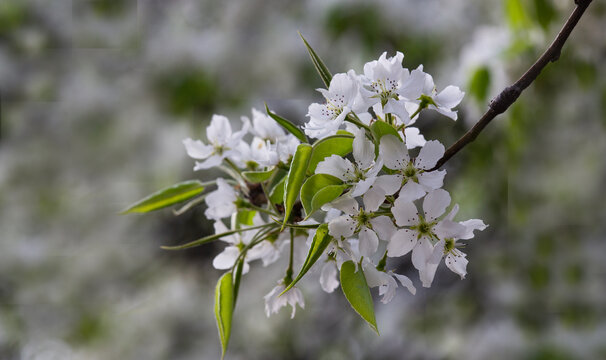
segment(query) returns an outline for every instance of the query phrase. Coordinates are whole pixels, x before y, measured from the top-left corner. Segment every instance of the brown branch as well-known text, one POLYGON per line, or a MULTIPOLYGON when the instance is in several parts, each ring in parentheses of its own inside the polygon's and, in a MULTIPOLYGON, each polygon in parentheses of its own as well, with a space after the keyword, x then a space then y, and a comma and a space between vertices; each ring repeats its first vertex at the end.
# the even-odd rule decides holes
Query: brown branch
POLYGON ((536 79, 549 62, 554 62, 558 60, 563 46, 574 28, 592 0, 575 0, 576 7, 550 46, 534 64, 512 85, 507 87, 491 101, 488 109, 478 122, 465 134, 451 146, 446 150, 444 156, 438 161, 436 166, 432 170, 438 169, 448 161, 454 155, 469 143, 473 141, 489 122, 493 120, 496 116, 504 112, 515 102, 522 92, 525 89, 536 79))

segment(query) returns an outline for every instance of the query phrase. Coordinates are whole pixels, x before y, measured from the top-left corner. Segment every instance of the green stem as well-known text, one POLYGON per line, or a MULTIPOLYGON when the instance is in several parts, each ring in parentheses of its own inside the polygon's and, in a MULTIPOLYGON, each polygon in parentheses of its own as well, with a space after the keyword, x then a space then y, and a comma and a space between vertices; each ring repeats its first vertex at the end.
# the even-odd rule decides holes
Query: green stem
POLYGON ((290 228, 290 244, 289 263, 284 280, 284 286, 288 286, 292 282, 293 278, 292 279, 293 273, 293 269, 294 247, 294 229, 290 228))

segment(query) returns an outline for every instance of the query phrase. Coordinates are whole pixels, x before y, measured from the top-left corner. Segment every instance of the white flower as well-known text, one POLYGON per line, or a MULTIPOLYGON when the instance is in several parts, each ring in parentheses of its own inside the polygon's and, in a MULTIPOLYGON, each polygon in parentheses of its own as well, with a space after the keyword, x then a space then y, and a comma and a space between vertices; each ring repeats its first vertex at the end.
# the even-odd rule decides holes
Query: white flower
POLYGON ((446 218, 438 221, 451 201, 450 195, 444 189, 437 189, 428 193, 423 202, 423 212, 419 213, 413 202, 402 198, 398 198, 391 210, 398 226, 406 227, 395 232, 387 245, 388 256, 393 257, 403 256, 412 250, 412 263, 418 271, 424 287, 430 287, 435 271, 433 265, 436 259, 431 259, 434 249, 433 240, 437 241, 456 236, 464 231, 464 226, 446 218))
POLYGON ((277 313, 283 306, 290 305, 292 308, 291 319, 295 317, 297 303, 303 310, 304 306, 304 300, 301 291, 295 286, 293 287, 287 292, 281 296, 279 296, 285 288, 284 282, 281 279, 276 287, 273 288, 268 294, 264 296, 265 302, 265 312, 268 318, 273 313, 277 313))
MULTIPOLYGON (((289 157, 293 155, 300 142, 294 135, 288 134, 272 119, 268 116, 253 108, 252 110, 253 116, 253 125, 250 131, 254 136, 251 144, 249 158, 263 166, 272 166, 277 164, 281 161, 285 163, 288 161, 289 157)), ((244 117, 243 121, 249 122, 248 118, 244 117)))
POLYGON ((237 162, 240 161, 247 146, 242 140, 244 136, 248 131, 248 123, 244 121, 242 130, 232 133, 231 125, 229 121, 225 116, 217 115, 213 115, 210 125, 207 127, 206 134, 209 144, 205 144, 199 140, 192 140, 190 137, 182 141, 189 156, 195 159, 204 160, 196 163, 194 170, 208 169, 221 164, 224 158, 229 158, 237 162))
POLYGON ((344 181, 344 183, 353 186, 348 194, 353 197, 359 196, 367 192, 376 179, 378 173, 382 167, 382 162, 380 158, 375 162, 374 143, 366 138, 364 129, 358 129, 356 131, 353 143, 353 156, 355 161, 354 163, 336 154, 326 158, 317 165, 315 172, 317 174, 328 174, 336 177, 344 181))
MULTIPOLYGON (((404 131, 404 136, 403 138, 401 132, 397 132, 401 139, 405 142, 408 149, 411 149, 425 145, 426 140, 418 128, 407 126, 409 124, 411 124, 410 119, 406 120, 401 120, 399 116, 395 116, 396 122, 396 126, 406 125, 404 131)), ((372 115, 366 112, 357 114, 360 121, 366 125, 370 126, 373 119, 372 115)), ((385 121, 385 115, 379 104, 372 107, 378 120, 375 121, 385 121)), ((355 125, 347 122, 346 126, 346 130, 353 133, 359 128, 355 125)))
POLYGON ((382 296, 381 302, 385 304, 389 303, 393 298, 398 285, 397 284, 396 279, 414 295, 416 293, 416 289, 410 279, 404 275, 397 274, 392 271, 385 272, 376 269, 376 266, 365 258, 362 264, 367 283, 370 288, 379 286, 379 295, 382 296))
POLYGON ((286 136, 286 132, 273 119, 267 115, 253 108, 252 110, 253 118, 252 123, 252 127, 250 131, 253 135, 263 140, 268 140, 272 142, 275 142, 282 137, 286 136))
POLYGON ((204 213, 207 218, 217 220, 230 216, 237 210, 235 203, 237 200, 237 192, 222 178, 217 178, 216 182, 218 187, 215 191, 211 192, 206 196, 205 201, 207 205, 207 208, 204 213))
POLYGON ((386 113, 392 113, 407 116, 404 106, 399 106, 395 107, 399 98, 398 93, 404 80, 409 74, 408 70, 402 67, 402 62, 404 55, 398 51, 394 57, 387 58, 385 51, 378 59, 364 64, 364 75, 361 79, 363 86, 360 90, 364 102, 359 110, 364 111, 370 107, 378 103, 384 108, 386 113))
POLYGON ((435 166, 437 162, 443 155, 445 150, 443 145, 436 140, 428 141, 421 149, 418 156, 413 160, 410 159, 406 145, 393 135, 386 135, 381 138, 379 149, 386 167, 393 170, 397 170, 398 174, 384 175, 378 177, 375 184, 384 190, 387 195, 393 194, 401 188, 399 197, 412 201, 422 197, 428 191, 441 188, 446 171, 442 170, 428 171, 435 166))
MULTIPOLYGON (((440 240, 436 245, 429 261, 434 274, 441 259, 445 257, 446 266, 453 272, 459 275, 463 280, 466 275, 466 267, 468 263, 466 256, 458 247, 457 240, 467 240, 473 238, 475 230, 483 231, 487 226, 481 219, 472 219, 457 223, 462 225, 459 233, 455 234, 451 237, 440 240)), ((450 213, 444 219, 452 221, 459 208, 456 203, 450 213)))
POLYGON ((319 282, 320 280, 321 287, 324 291, 328 293, 332 293, 339 285, 338 272, 336 261, 328 259, 323 263, 322 267, 319 282))
POLYGON ((407 104, 407 109, 411 112, 416 112, 420 105, 435 110, 444 115, 454 120, 457 120, 457 112, 452 110, 455 107, 461 102, 465 94, 458 87, 451 85, 448 86, 438 93, 432 76, 422 71, 422 66, 412 72, 417 77, 424 76, 422 95, 415 99, 411 99, 407 104))
POLYGON ((386 240, 390 239, 396 229, 389 217, 382 215, 377 217, 373 214, 383 202, 384 196, 370 192, 364 196, 364 209, 360 209, 356 200, 350 197, 346 197, 339 199, 331 204, 333 206, 344 212, 345 214, 334 219, 328 223, 329 234, 337 239, 348 239, 357 234, 359 241, 359 251, 362 256, 371 256, 376 252, 379 242, 379 238, 386 240))
POLYGON ((308 115, 311 119, 304 126, 305 133, 310 137, 319 138, 336 133, 348 114, 352 111, 358 92, 358 83, 354 73, 351 71, 346 74, 337 74, 333 76, 328 90, 322 89, 317 89, 326 98, 326 103, 322 104, 314 103, 309 106, 308 115))

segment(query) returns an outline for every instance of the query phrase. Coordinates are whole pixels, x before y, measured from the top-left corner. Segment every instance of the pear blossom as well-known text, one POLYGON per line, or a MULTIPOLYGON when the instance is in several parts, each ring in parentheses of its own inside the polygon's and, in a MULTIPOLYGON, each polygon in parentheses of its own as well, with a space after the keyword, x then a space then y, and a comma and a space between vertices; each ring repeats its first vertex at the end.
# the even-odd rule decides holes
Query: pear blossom
POLYGON ((392 135, 386 135, 381 138, 379 150, 383 157, 386 168, 399 171, 398 173, 379 176, 376 181, 377 185, 383 189, 387 195, 392 195, 400 189, 399 197, 412 201, 424 196, 428 191, 441 188, 446 171, 442 170, 428 171, 435 166, 437 162, 443 155, 445 150, 443 145, 439 142, 435 140, 428 141, 421 149, 417 157, 413 159, 410 158, 406 145, 399 139, 392 135))
POLYGON ((416 70, 415 76, 423 75, 424 79, 422 93, 419 97, 414 100, 407 103, 408 110, 413 112, 413 118, 416 118, 419 109, 426 107, 437 111, 441 114, 450 118, 453 120, 457 120, 457 111, 451 110, 458 105, 466 94, 457 87, 453 85, 448 86, 438 93, 432 75, 422 72, 422 65, 416 70))
MULTIPOLYGON (((281 161, 286 163, 291 155, 292 156, 300 142, 294 135, 288 134, 272 119, 267 115, 253 108, 252 111, 253 115, 252 126, 250 131, 254 136, 250 148, 250 159, 258 163, 263 166, 272 166, 277 164, 281 161)), ((249 118, 243 117, 243 121, 250 122, 249 118)))
POLYGON ((452 200, 446 190, 438 189, 428 193, 423 201, 423 211, 419 212, 412 201, 402 198, 398 198, 391 210, 397 225, 406 228, 398 229, 392 236, 387 246, 387 255, 391 257, 403 256, 412 250, 412 264, 418 271, 424 287, 430 287, 435 271, 431 265, 430 258, 434 251, 434 242, 457 236, 465 231, 464 226, 446 218, 439 220, 452 200))
POLYGON ((343 197, 332 203, 331 205, 346 213, 328 222, 328 226, 329 234, 338 239, 348 239, 357 234, 359 241, 359 251, 362 256, 372 256, 376 251, 379 244, 379 238, 386 240, 390 239, 396 229, 390 218, 384 215, 378 216, 373 214, 383 202, 384 198, 379 193, 377 198, 371 193, 364 195, 364 208, 360 209, 357 201, 350 197, 343 197))
POLYGON ((307 116, 311 119, 304 126, 304 130, 307 135, 314 138, 321 138, 335 133, 343 123, 346 117, 353 109, 358 93, 358 82, 352 70, 346 74, 341 73, 333 76, 328 90, 322 89, 317 89, 326 99, 326 104, 313 103, 309 107, 307 116))
POLYGON ((377 178, 377 175, 383 166, 380 158, 375 161, 374 143, 367 139, 363 129, 357 129, 353 141, 353 156, 355 161, 353 162, 336 154, 326 158, 317 165, 315 172, 317 174, 328 174, 336 177, 344 181, 344 183, 352 186, 348 194, 353 197, 359 196, 367 192, 377 178))
POLYGON ((210 125, 206 128, 206 134, 209 144, 206 144, 199 140, 193 140, 189 138, 183 140, 187 153, 192 158, 205 161, 199 162, 197 160, 194 170, 208 169, 220 165, 225 157, 240 163, 242 157, 247 151, 247 145, 242 140, 248 131, 249 125, 247 122, 243 122, 243 126, 241 130, 232 133, 232 129, 229 121, 225 116, 217 115, 213 115, 210 125))
POLYGON ((267 318, 273 313, 277 313, 283 306, 290 305, 292 308, 291 319, 295 317, 297 303, 303 310, 304 306, 304 299, 301 291, 295 286, 294 286, 286 293, 280 296, 280 294, 284 291, 286 287, 282 279, 269 293, 264 296, 265 304, 265 311, 267 318))
MULTIPOLYGON (((236 233, 222 237, 221 240, 229 244, 224 250, 213 259, 213 267, 220 270, 231 269, 235 265, 236 261, 240 254, 242 249, 251 242, 255 232, 248 231, 236 233)), ((218 234, 230 231, 221 221, 216 221, 214 224, 215 233, 218 234)), ((256 259, 252 257, 250 252, 247 252, 243 264, 242 273, 245 274, 250 270, 248 262, 256 259)))
POLYGON ((406 275, 397 274, 392 271, 379 271, 374 264, 365 258, 362 263, 362 265, 367 283, 370 288, 379 287, 379 295, 382 296, 381 302, 385 304, 389 303, 395 295, 395 292, 398 286, 396 280, 397 279, 413 296, 416 292, 416 289, 410 279, 406 275))
POLYGON ((222 178, 217 178, 216 182, 217 184, 217 189, 206 196, 205 201, 207 205, 207 208, 204 213, 207 218, 217 220, 230 216, 237 210, 236 202, 238 198, 236 190, 228 184, 226 180, 222 178))

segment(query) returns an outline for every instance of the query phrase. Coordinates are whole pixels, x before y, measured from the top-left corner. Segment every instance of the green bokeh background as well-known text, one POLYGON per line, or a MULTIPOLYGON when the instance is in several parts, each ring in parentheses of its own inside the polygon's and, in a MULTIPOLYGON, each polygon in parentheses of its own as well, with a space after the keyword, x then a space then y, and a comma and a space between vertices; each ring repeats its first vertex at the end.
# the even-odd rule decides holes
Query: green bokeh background
MULTIPOLYGON (((311 1, 77 0, 0 0, 0 359, 217 359, 221 351, 212 312, 213 288, 221 273, 209 263, 223 246, 214 244, 182 252, 165 252, 159 246, 192 240, 213 231, 201 208, 176 218, 169 210, 141 216, 121 216, 117 213, 134 200, 180 180, 215 178, 219 173, 194 173, 180 141, 186 137, 200 138, 213 112, 223 114, 235 121, 267 102, 275 111, 303 123, 308 105, 321 97, 313 90, 322 85, 296 32, 301 30, 333 72, 362 71, 363 64, 385 52, 403 51, 409 69, 422 64, 440 87, 455 83, 467 93, 457 123, 427 112, 418 123, 427 137, 451 144, 477 120, 493 96, 523 73, 551 41, 574 6, 572 0, 503 0, 311 1)), ((412 278, 419 289, 414 297, 401 289, 390 305, 376 304, 380 338, 352 312, 341 293, 325 294, 319 289, 316 273, 301 283, 307 306, 291 321, 287 310, 266 319, 262 298, 281 276, 286 259, 265 269, 257 264, 243 280, 228 357, 237 359, 606 359, 606 211, 604 189, 606 182, 606 6, 595 0, 567 43, 558 62, 549 65, 515 105, 489 125, 479 138, 448 163, 445 187, 461 206, 460 219, 479 217, 491 226, 468 243, 469 275, 464 281, 441 266, 431 289, 422 289, 408 257, 387 264, 412 278)))

